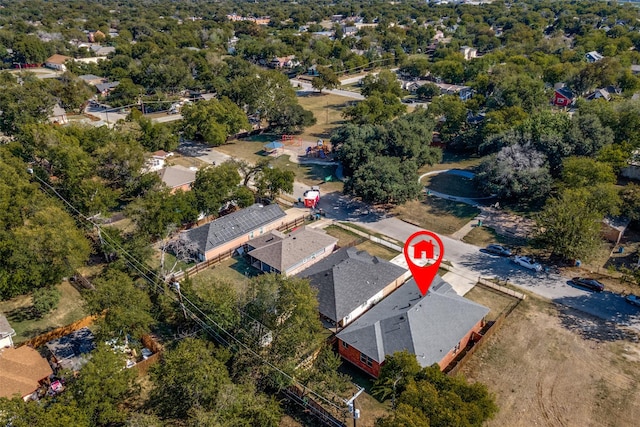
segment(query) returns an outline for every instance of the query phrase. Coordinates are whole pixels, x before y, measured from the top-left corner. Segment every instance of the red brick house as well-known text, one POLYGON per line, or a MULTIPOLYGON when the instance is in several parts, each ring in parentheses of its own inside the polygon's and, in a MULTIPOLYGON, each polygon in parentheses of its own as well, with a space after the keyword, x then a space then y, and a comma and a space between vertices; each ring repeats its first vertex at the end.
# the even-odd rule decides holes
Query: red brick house
POLYGON ((194 243, 197 249, 199 261, 208 260, 228 251, 233 251, 241 247, 251 239, 269 232, 284 224, 284 219, 286 215, 277 204, 268 205, 256 204, 217 219, 207 224, 182 232, 181 238, 194 243))
POLYGON ((567 107, 572 106, 575 100, 575 97, 572 91, 566 87, 562 87, 555 90, 554 92, 554 96, 552 100, 553 105, 560 107, 567 107))
POLYGON ((423 298, 413 279, 402 286, 336 335, 341 357, 375 378, 379 377, 380 369, 387 356, 399 351, 406 350, 416 355, 418 362, 423 368, 437 363, 443 371, 467 345, 480 339, 480 332, 489 309, 458 295, 449 284, 437 275, 427 294, 423 298))

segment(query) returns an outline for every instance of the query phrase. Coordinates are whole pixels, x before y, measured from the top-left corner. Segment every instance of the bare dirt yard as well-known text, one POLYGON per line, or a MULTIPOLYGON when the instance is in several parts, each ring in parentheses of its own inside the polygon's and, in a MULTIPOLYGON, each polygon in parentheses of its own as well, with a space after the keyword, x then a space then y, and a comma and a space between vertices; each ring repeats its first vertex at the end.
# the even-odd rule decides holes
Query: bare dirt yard
POLYGON ((567 308, 557 306, 530 295, 507 318, 500 329, 471 358, 461 371, 469 380, 484 382, 495 395, 500 411, 489 426, 637 426, 640 415, 640 342, 637 334, 567 308))

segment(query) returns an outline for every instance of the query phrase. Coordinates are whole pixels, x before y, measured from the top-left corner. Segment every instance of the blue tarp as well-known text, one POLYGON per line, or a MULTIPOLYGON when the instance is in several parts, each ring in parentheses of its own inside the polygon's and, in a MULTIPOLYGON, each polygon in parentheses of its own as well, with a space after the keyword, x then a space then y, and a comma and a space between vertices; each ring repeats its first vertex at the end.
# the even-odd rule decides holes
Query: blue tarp
POLYGON ((280 142, 276 141, 272 141, 274 142, 267 143, 264 147, 267 150, 273 150, 284 147, 284 144, 280 142))

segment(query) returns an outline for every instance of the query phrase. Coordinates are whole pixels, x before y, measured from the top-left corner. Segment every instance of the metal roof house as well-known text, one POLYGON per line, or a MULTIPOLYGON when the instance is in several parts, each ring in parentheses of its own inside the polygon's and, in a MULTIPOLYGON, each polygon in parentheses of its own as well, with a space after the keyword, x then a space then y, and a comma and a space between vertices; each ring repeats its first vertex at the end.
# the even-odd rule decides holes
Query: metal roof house
POLYGON ((459 351, 463 349, 471 342, 479 339, 479 333, 484 325, 484 317, 488 314, 489 309, 458 295, 448 283, 437 275, 426 296, 422 296, 414 280, 408 282, 379 303, 354 322, 337 334, 339 353, 343 358, 374 377, 378 377, 381 366, 387 356, 399 351, 406 350, 416 355, 418 362, 423 368, 437 363, 443 370, 454 360, 459 351))
POLYGON ((319 310, 322 317, 338 327, 344 327, 404 283, 406 270, 387 261, 351 247, 341 249, 298 274, 302 278, 308 278, 312 287, 318 290, 319 310))
POLYGON ((304 226, 297 229, 289 234, 285 234, 275 230, 247 242, 247 251, 253 266, 261 271, 278 273, 287 276, 293 275, 330 255, 336 246, 338 239, 327 234, 323 231, 304 226))
POLYGON ((283 224, 283 220, 286 215, 277 204, 265 205, 256 204, 217 219, 204 225, 182 232, 181 238, 195 243, 201 261, 209 260, 224 252, 236 250, 253 238, 275 229, 283 224))

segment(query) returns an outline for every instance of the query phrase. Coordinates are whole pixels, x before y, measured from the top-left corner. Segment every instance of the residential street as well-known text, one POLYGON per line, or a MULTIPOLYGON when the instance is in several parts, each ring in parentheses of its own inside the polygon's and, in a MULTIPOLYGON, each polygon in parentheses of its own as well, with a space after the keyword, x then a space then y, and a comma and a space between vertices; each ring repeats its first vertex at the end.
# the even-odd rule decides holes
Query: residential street
MULTIPOLYGON (((325 93, 334 94, 340 96, 357 100, 361 100, 366 99, 361 94, 345 90, 335 89, 332 90, 326 89, 322 91, 325 93)), ((312 87, 311 83, 293 79, 291 79, 290 82, 297 92, 315 92, 316 90, 312 87)), ((297 94, 300 95, 300 93, 297 94)))
MULTIPOLYGON (((455 271, 448 274, 457 276, 461 282, 474 283, 479 278, 496 278, 564 305, 598 317, 602 319, 640 330, 640 309, 628 304, 622 296, 608 292, 596 293, 573 287, 567 283, 569 278, 562 277, 556 274, 534 273, 510 262, 509 259, 491 255, 481 252, 478 247, 446 236, 441 236, 445 249, 445 259, 454 265, 455 271)), ((318 207, 325 211, 327 219, 342 221, 348 221, 399 241, 404 242, 411 234, 422 229, 397 218, 388 216, 383 211, 375 211, 368 205, 336 192, 324 194, 320 185, 321 199, 318 207)), ((197 157, 208 163, 219 164, 232 157, 200 144, 181 143, 179 151, 185 155, 197 157)), ((296 199, 301 198, 309 186, 295 181, 292 197, 296 199)), ((460 288, 469 288, 463 284, 460 288)))

